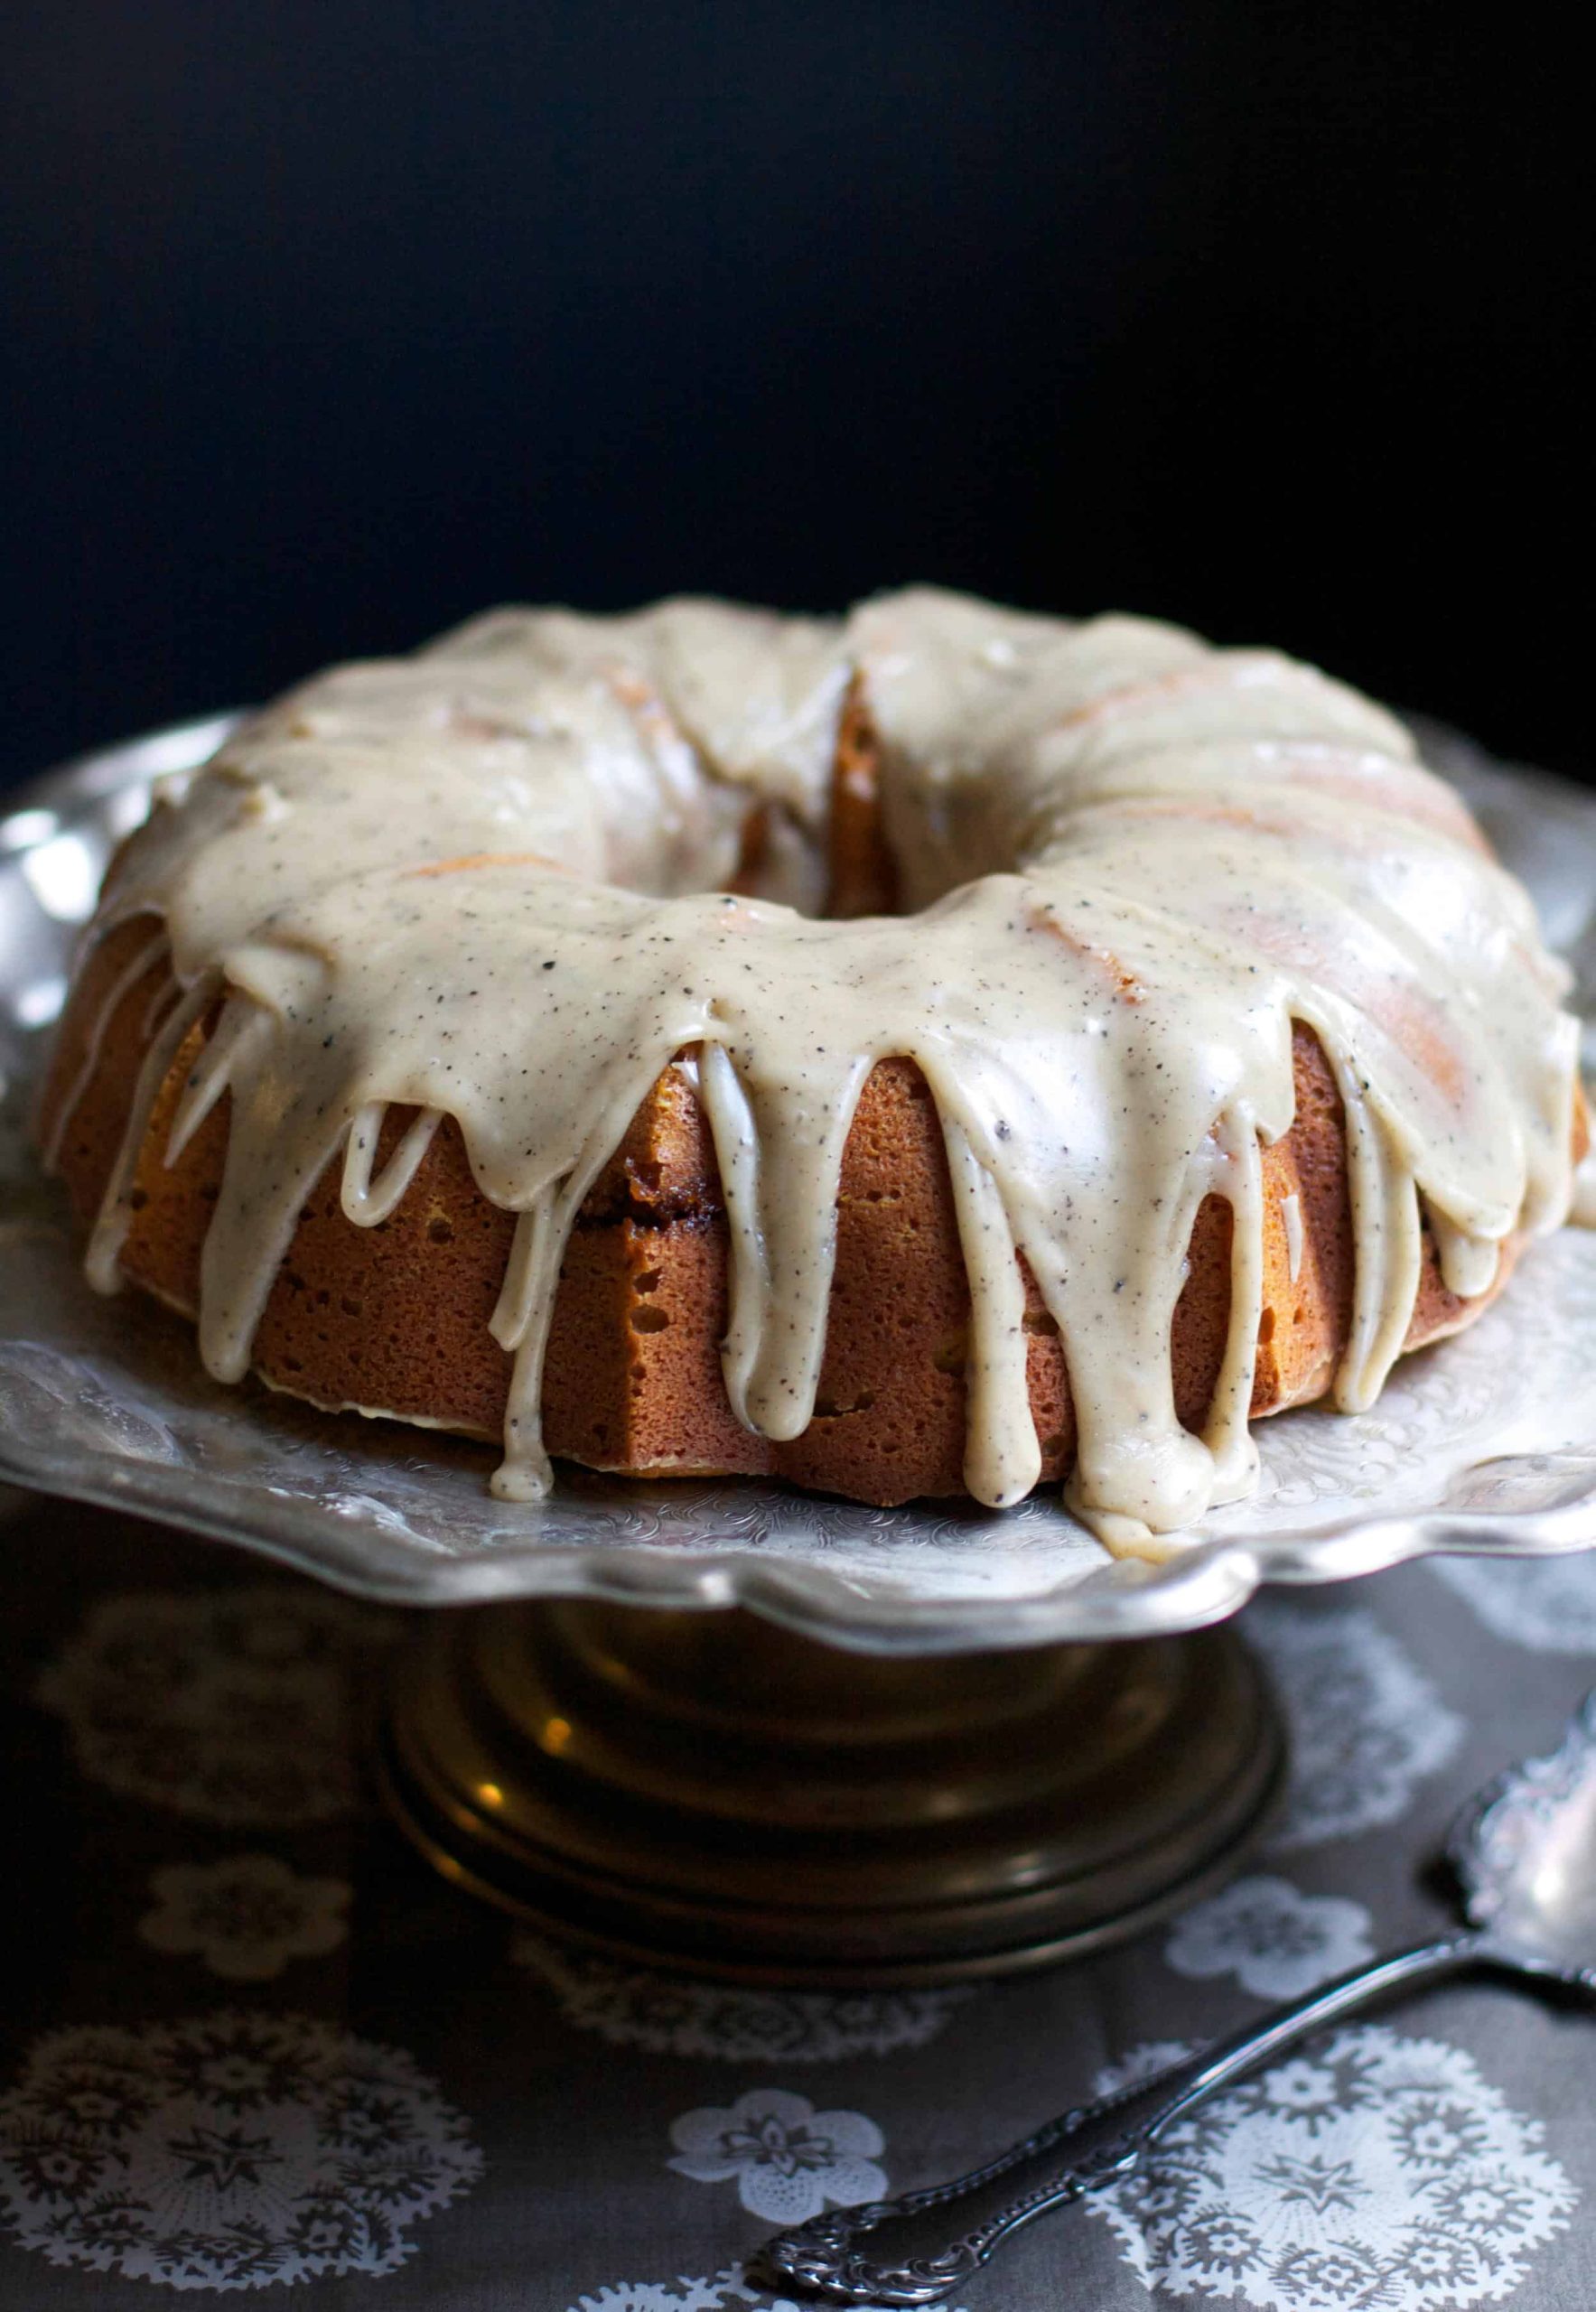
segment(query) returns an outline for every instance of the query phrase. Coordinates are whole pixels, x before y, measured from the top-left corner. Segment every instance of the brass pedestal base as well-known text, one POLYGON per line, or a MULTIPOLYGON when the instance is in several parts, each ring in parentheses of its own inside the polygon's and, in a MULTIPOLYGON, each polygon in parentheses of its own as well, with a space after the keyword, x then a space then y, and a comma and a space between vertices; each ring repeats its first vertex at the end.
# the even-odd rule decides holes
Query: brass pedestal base
POLYGON ((489 1607, 434 1614, 394 1673, 380 1754, 388 1797, 402 1825, 443 1872, 510 1910, 628 1955, 726 1978, 815 1984, 913 1984, 1028 1970, 1127 1936, 1221 1877, 1265 1810, 1281 1777, 1283 1738, 1260 1672, 1232 1632, 953 1657, 883 1658, 821 1646, 741 1611, 679 1611, 582 1602, 489 1607))

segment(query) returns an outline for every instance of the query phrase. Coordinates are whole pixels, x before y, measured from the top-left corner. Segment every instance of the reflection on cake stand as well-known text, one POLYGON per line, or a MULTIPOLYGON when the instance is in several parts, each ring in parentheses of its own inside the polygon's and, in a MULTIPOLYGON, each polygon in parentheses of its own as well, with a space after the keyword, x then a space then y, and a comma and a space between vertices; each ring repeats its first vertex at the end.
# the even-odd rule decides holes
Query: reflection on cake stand
MULTIPOLYGON (((571 1474, 535 1509, 494 1503, 481 1450, 213 1386, 198 1370, 189 1330, 132 1300, 101 1302, 82 1286, 66 1214, 27 1156, 21 1127, 71 944, 116 836, 141 816, 151 778, 199 762, 224 734, 224 719, 103 752, 38 783, 0 825, 0 1478, 147 1514, 255 1549, 361 1595, 452 1610, 420 1615, 392 1673, 380 1742, 382 1775, 397 1818, 450 1878, 521 1912, 615 1947, 713 1972, 817 1981, 915 1982, 1031 1966, 1130 1934, 1232 1867, 1280 1784, 1283 1739, 1263 1677, 1227 1620, 1263 1581, 1338 1580, 1437 1550, 1547 1552, 1596 1543, 1596 1237, 1573 1233, 1531 1252, 1518 1285, 1463 1338, 1406 1362, 1374 1412, 1349 1422, 1311 1410, 1264 1425, 1265 1486, 1162 1566, 1113 1564, 1052 1500, 997 1515, 951 1504, 882 1512, 747 1484, 630 1484, 571 1474)), ((1518 782, 1466 755, 1453 768, 1575 965, 1596 959, 1596 802, 1537 778, 1518 782)))

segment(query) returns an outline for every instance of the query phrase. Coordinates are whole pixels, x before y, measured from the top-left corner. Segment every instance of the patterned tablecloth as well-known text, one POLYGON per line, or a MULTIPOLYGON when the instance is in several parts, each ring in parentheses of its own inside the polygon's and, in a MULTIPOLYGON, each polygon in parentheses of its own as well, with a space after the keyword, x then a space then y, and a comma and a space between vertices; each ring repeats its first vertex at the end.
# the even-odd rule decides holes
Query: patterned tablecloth
MULTIPOLYGON (((741 2261, 767 2230, 823 2207, 958 2170, 1126 2067, 1230 2028, 1367 1954, 1439 1927, 1447 1901, 1423 1872, 1457 1803, 1499 1764, 1550 1743, 1596 1673, 1596 1556, 1541 1563, 1431 1562, 1349 1587, 1265 1599, 1246 1617, 1286 1693, 1296 1747, 1290 1804, 1268 1848, 1231 1888, 1125 1952, 1008 1989, 863 1996, 761 1993, 691 1983, 591 1958, 518 1929, 434 1878, 376 1811, 362 1765, 363 1701, 401 1621, 219 1547, 62 1505, 19 1506, 0 1524, 0 1767, 8 1803, 5 1999, 0 2030, 0 2312, 69 2312, 149 2300, 148 2291, 307 2290, 312 2303, 466 2312, 705 2312, 779 2302, 745 2282, 741 2261)), ((1483 1981, 1440 1990, 1311 2046, 1186 2125, 1148 2177, 1038 2228, 966 2295, 971 2312, 1111 2312, 1179 2298, 1284 2312, 1432 2312, 1510 2300, 1524 2312, 1590 2312, 1596 2300, 1596 2017, 1483 1981)))

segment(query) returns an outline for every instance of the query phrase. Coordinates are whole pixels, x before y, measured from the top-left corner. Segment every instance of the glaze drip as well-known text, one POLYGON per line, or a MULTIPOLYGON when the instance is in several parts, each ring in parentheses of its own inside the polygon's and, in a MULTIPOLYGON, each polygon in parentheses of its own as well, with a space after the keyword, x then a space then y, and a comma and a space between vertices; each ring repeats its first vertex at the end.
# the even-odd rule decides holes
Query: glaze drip
POLYGON ((1356 1259, 1353 1327, 1335 1388, 1343 1407, 1371 1402, 1409 1329, 1427 1220, 1453 1291, 1485 1291, 1509 1235, 1556 1226, 1569 1205, 1576 1032, 1526 894, 1489 857, 1461 804, 1417 762, 1403 727, 1357 694, 1271 652, 1215 650, 1178 629, 1117 616, 1075 625, 919 589, 877 600, 835 623, 682 601, 625 618, 499 611, 406 659, 333 669, 253 718, 123 854, 93 935, 148 914, 170 946, 175 998, 151 1046, 89 1257, 95 1282, 114 1283, 133 1170, 160 1088, 191 1025, 219 1006, 173 1121, 170 1161, 226 1091, 232 1105, 224 1177, 202 1254, 201 1352, 219 1378, 241 1377, 265 1300, 314 1182, 339 1159, 346 1217, 373 1226, 397 1209, 442 1117, 456 1119, 481 1193, 519 1218, 491 1332, 515 1357, 499 1491, 532 1498, 549 1482, 538 1418, 546 1345, 565 1242, 578 1209, 662 1068, 691 1054, 721 1172, 731 1243, 724 1384, 738 1419, 771 1440, 798 1437, 813 1418, 834 1264, 838 1172, 859 1093, 877 1059, 913 1059, 940 1114, 970 1297, 966 1485, 984 1503, 1022 1498, 1041 1467, 1027 1394, 1022 1254, 1064 1344, 1078 1431, 1069 1501, 1112 1547, 1143 1548, 1249 1487, 1256 1467, 1247 1427, 1263 1286, 1261 1149, 1293 1123, 1293 1021, 1319 1036, 1345 1100, 1356 1259), (819 891, 839 723, 847 697, 862 702, 880 742, 881 807, 907 914, 830 921, 784 902, 819 891), (1203 1436, 1176 1419, 1169 1339, 1194 1219, 1211 1192, 1231 1207, 1230 1330, 1203 1436), (416 1113, 378 1173, 376 1156, 389 1106, 416 1113))

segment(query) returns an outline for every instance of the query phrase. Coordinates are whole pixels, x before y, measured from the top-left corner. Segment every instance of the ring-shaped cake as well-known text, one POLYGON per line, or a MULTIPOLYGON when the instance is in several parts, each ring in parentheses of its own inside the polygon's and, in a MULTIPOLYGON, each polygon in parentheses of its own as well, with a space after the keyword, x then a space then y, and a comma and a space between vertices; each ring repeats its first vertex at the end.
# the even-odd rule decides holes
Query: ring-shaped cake
POLYGON ((44 1143, 90 1223, 89 1274, 107 1288, 124 1276, 197 1319, 206 1366, 312 1399, 505 1438, 498 1489, 522 1498, 547 1486, 549 1452, 632 1473, 750 1471, 882 1503, 961 1490, 1000 1506, 1068 1472, 1069 1502, 1112 1547, 1150 1551, 1252 1481, 1249 1418, 1324 1394, 1367 1406, 1401 1351, 1465 1323, 1502 1283, 1523 1239, 1563 1219, 1584 1130, 1564 971, 1543 948, 1531 904, 1389 714, 1275 653, 1215 650, 1175 628, 1117 616, 1076 624, 918 589, 827 622, 680 601, 622 619, 500 611, 408 659, 333 669, 247 722, 118 854, 78 968, 42 1114, 44 1143))

